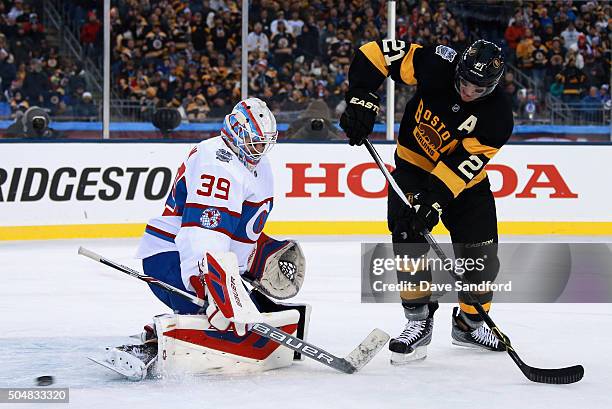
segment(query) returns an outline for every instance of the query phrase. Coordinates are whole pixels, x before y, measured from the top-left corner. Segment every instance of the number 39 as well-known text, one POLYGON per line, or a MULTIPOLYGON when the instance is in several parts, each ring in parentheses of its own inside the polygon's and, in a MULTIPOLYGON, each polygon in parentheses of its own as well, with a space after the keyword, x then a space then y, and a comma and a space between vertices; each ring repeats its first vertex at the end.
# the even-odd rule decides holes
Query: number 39
POLYGON ((196 191, 197 194, 203 196, 211 196, 214 189, 215 191, 213 197, 218 198, 223 200, 227 200, 229 196, 230 183, 228 179, 222 178, 215 178, 215 176, 206 174, 201 174, 201 188, 196 191), (216 181, 216 187, 215 184, 215 179, 216 181))

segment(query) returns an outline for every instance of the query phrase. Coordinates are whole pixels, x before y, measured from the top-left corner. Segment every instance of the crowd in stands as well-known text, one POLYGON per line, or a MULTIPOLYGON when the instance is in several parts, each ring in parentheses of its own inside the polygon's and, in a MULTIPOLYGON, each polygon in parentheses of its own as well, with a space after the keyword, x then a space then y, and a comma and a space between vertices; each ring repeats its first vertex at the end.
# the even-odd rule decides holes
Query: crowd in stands
MULTIPOLYGON (((113 69, 121 98, 156 105, 183 107, 188 118, 196 120, 223 115, 240 94, 240 2, 228 0, 171 1, 151 0, 147 2, 120 1, 112 12, 115 63, 113 69)), ((249 61, 248 82, 249 94, 269 101, 276 112, 301 111, 314 99, 324 99, 336 118, 343 108, 343 94, 347 86, 348 67, 354 50, 364 43, 387 36, 386 1, 289 1, 255 0, 251 1, 247 42, 249 61)), ((518 115, 537 102, 540 110, 547 93, 562 97, 563 101, 592 103, 595 86, 598 99, 608 100, 610 33, 610 5, 603 1, 592 1, 574 5, 571 0, 534 2, 497 2, 515 13, 500 30, 507 59, 533 80, 536 89, 520 89, 511 71, 501 84, 513 100, 518 115)), ((440 43, 462 51, 475 39, 463 20, 452 15, 453 2, 423 1, 397 2, 396 38, 425 45, 440 43)), ((400 114, 411 90, 399 90, 396 109, 400 114)))
POLYGON ((38 106, 44 108, 53 116, 71 116, 94 120, 98 115, 98 107, 94 104, 92 93, 87 90, 82 67, 73 60, 59 55, 58 48, 49 44, 46 32, 47 28, 43 25, 41 17, 42 9, 42 1, 16 0, 12 1, 0 1, 0 117, 13 117, 19 112, 23 112, 31 106, 38 106))
MULTIPOLYGON (((113 0, 111 11, 111 39, 113 96, 137 107, 144 118, 158 107, 180 107, 190 121, 200 121, 224 116, 241 95, 241 0, 113 0)), ((265 99, 277 113, 305 110, 312 100, 325 100, 334 120, 344 109, 343 95, 348 86, 348 69, 354 50, 364 43, 387 36, 386 0, 251 0, 249 9, 248 48, 248 94, 265 99)), ((533 89, 526 90, 516 85, 525 81, 509 70, 502 81, 502 88, 513 100, 516 113, 541 109, 546 93, 570 102, 592 105, 609 101, 611 6, 607 1, 572 2, 568 0, 520 1, 488 1, 484 3, 508 9, 510 18, 497 25, 507 60, 532 80, 533 89)), ((91 116, 97 113, 91 91, 86 88, 81 64, 59 56, 57 48, 46 46, 45 28, 39 21, 41 0, 0 0, 0 69, 2 101, 14 111, 24 104, 36 104, 46 107, 55 115, 91 116)), ((424 45, 442 43, 462 52, 479 33, 454 11, 459 3, 430 0, 397 1, 396 38, 424 45)), ((102 2, 98 0, 76 0, 68 2, 70 18, 77 24, 85 58, 100 57, 102 50, 102 2)), ((397 87, 396 115, 401 115, 405 103, 413 90, 408 87, 397 87)))
MULTIPOLYGON (((596 111, 602 106, 610 106, 610 69, 611 51, 610 36, 612 32, 612 5, 606 1, 596 1, 580 2, 547 0, 539 2, 527 2, 516 10, 509 22, 504 34, 508 59, 533 81, 536 88, 575 106, 581 106, 588 119, 595 120, 596 111)), ((525 103, 525 97, 520 95, 513 84, 511 75, 505 82, 506 89, 513 98, 515 109, 520 110, 521 98, 525 103)))
MULTIPOLYGON (((196 120, 224 115, 230 104, 240 97, 240 65, 241 25, 240 2, 227 0, 176 1, 152 0, 147 2, 119 1, 112 11, 114 64, 113 73, 121 98, 141 102, 144 110, 149 105, 183 107, 188 118, 196 120)), ((345 1, 287 1, 255 0, 250 3, 249 30, 247 41, 249 65, 248 78, 249 94, 267 100, 276 112, 303 110, 313 99, 323 99, 337 115, 343 108, 343 95, 347 88, 348 69, 354 49, 367 42, 387 36, 386 2, 375 0, 345 1)), ((467 35, 460 22, 454 19, 443 2, 398 2, 398 36, 404 40, 428 44, 438 42, 463 50, 468 44, 467 35)), ((405 99, 398 98, 399 109, 405 99)))

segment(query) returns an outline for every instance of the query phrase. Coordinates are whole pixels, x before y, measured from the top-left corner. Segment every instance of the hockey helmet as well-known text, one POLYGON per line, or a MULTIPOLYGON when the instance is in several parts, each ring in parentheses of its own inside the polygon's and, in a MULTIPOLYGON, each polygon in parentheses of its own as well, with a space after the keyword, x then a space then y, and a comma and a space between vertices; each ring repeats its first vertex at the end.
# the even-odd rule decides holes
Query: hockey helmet
POLYGON ((270 150, 276 142, 278 134, 275 117, 267 106, 265 102, 257 98, 248 98, 237 103, 230 114, 226 116, 221 131, 221 135, 226 142, 235 152, 240 160, 249 170, 253 170, 263 155, 270 151, 270 150))
POLYGON ((478 87, 485 88, 480 97, 490 94, 498 83, 504 71, 504 63, 502 51, 500 47, 493 43, 485 40, 477 40, 468 48, 463 52, 459 61, 456 67, 455 84, 455 88, 459 93, 462 81, 468 82, 478 87))

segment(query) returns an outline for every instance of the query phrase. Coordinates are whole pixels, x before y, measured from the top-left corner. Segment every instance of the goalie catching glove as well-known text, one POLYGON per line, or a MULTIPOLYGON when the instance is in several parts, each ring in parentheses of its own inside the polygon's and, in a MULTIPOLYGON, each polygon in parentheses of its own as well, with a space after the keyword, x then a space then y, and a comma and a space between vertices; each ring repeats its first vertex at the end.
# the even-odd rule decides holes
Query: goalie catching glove
POLYGON ((305 274, 305 259, 301 248, 297 242, 290 240, 277 241, 262 233, 257 241, 256 246, 249 258, 247 270, 242 277, 261 292, 269 297, 282 300, 295 296, 299 291, 303 283, 305 274))

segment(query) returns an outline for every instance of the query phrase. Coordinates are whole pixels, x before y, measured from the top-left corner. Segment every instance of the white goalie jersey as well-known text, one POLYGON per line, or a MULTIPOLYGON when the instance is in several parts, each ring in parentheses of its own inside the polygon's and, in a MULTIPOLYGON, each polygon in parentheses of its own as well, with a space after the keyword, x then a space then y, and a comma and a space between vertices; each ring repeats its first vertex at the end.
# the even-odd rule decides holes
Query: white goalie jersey
POLYGON ((186 289, 191 289, 189 282, 190 276, 199 274, 198 263, 204 256, 206 252, 233 252, 237 255, 240 273, 246 269, 248 257, 261 233, 273 205, 273 180, 270 166, 266 157, 262 157, 255 169, 251 172, 240 162, 234 152, 229 148, 221 137, 214 137, 198 144, 190 152, 178 170, 170 193, 166 201, 162 215, 151 219, 148 223, 136 256, 141 259, 164 252, 178 251, 180 255, 182 279, 186 289))

